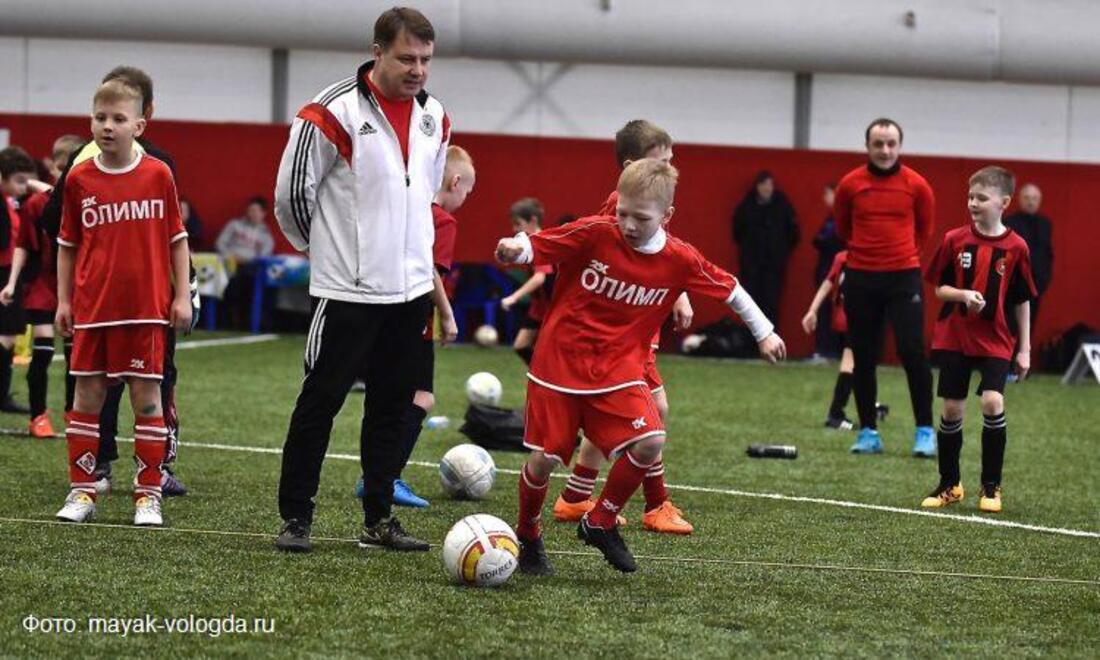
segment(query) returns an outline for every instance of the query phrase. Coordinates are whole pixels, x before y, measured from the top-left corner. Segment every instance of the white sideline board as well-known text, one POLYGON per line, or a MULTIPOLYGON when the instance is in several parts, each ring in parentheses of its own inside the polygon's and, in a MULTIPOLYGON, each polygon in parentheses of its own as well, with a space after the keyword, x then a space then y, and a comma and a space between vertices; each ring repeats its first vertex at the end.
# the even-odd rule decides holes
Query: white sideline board
POLYGON ((1100 343, 1082 343, 1078 351, 1062 379, 1062 384, 1067 385, 1075 384, 1087 379, 1087 375, 1090 371, 1097 382, 1100 383, 1100 343))

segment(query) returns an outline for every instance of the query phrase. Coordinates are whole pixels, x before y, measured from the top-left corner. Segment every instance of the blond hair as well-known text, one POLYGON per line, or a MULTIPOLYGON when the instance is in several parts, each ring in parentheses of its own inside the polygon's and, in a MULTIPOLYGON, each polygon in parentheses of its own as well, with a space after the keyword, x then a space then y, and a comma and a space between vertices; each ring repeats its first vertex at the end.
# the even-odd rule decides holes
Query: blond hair
POLYGON ((1013 173, 1004 167, 996 166, 988 166, 979 170, 972 175, 968 181, 969 186, 980 185, 995 188, 1004 196, 1012 196, 1015 190, 1015 177, 1013 173))
POLYGON ((131 101, 137 104, 137 116, 142 116, 143 95, 140 89, 118 78, 113 78, 101 84, 97 89, 93 98, 93 107, 100 103, 116 103, 122 101, 131 101))
POLYGON ((86 142, 86 139, 74 134, 66 134, 56 139, 53 144, 51 152, 51 157, 54 162, 62 165, 68 161, 72 154, 86 142))
POLYGON ((468 152, 462 147, 455 145, 449 145, 446 151, 446 160, 445 169, 449 169, 460 164, 465 164, 473 168, 473 163, 472 158, 468 152))
POLYGON ((617 189, 620 196, 638 197, 655 201, 667 209, 672 204, 678 179, 678 170, 670 164, 651 158, 644 158, 633 162, 624 169, 620 176, 617 189))

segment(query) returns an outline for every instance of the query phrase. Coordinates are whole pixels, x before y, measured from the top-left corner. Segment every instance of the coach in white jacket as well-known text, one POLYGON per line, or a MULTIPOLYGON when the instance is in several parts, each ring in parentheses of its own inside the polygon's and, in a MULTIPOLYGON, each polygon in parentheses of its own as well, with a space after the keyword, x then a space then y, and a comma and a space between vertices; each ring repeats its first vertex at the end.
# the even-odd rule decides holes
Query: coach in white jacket
POLYGON ((274 208, 279 225, 294 247, 309 254, 314 310, 305 349, 305 375, 285 442, 278 502, 284 523, 275 545, 282 550, 308 551, 315 496, 333 422, 355 378, 362 377, 368 386, 360 443, 364 483, 364 528, 359 545, 404 550, 428 550, 429 545, 409 535, 391 515, 393 481, 402 471, 401 428, 415 389, 413 366, 429 309, 428 295, 433 287, 432 247, 434 234, 430 203, 441 182, 450 127, 442 105, 424 90, 436 37, 430 21, 413 8, 394 8, 383 13, 375 23, 371 61, 360 67, 356 75, 329 86, 297 113, 279 169, 274 208))

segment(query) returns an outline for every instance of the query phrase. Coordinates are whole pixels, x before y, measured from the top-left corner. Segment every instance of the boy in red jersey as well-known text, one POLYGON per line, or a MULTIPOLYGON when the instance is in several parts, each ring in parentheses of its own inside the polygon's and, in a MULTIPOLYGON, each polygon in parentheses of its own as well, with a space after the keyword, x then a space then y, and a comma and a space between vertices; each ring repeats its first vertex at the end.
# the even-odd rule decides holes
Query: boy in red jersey
MULTIPOLYGON (((556 520, 563 522, 576 522, 596 504, 591 498, 603 459, 602 452, 585 437, 580 445, 576 461, 565 488, 554 503, 553 514, 556 520)), ((660 456, 647 473, 642 485, 645 502, 645 512, 642 518, 644 528, 655 532, 685 535, 693 532, 693 525, 683 518, 683 512, 670 501, 666 488, 663 456, 660 456)), ((631 120, 617 132, 615 138, 616 159, 621 169, 642 158, 650 158, 669 163, 673 156, 673 141, 667 131, 646 120, 631 120)), ((656 358, 661 336, 658 330, 650 343, 650 349, 645 365, 645 380, 652 394, 663 424, 667 425, 669 406, 664 384, 657 367, 656 358)), ((693 312, 688 296, 682 293, 673 308, 674 324, 683 329, 690 326, 693 312)), ((613 190, 597 214, 605 216, 615 216, 618 202, 618 192, 613 190)), ((626 520, 620 516, 620 525, 626 520)))
POLYGON ((851 430, 854 424, 846 417, 845 410, 852 388, 854 360, 852 350, 847 341, 848 326, 841 293, 848 253, 845 249, 834 257, 830 270, 818 289, 801 323, 804 330, 808 335, 813 335, 817 328, 819 310, 826 298, 830 298, 832 312, 830 322, 831 329, 838 335, 843 346, 833 397, 825 423, 825 427, 840 430, 851 430))
POLYGON ((128 381, 135 418, 134 447, 136 464, 134 524, 161 526, 161 467, 166 451, 167 435, 159 391, 168 326, 181 330, 189 328, 192 312, 188 286, 189 255, 174 180, 166 164, 134 148, 134 141, 145 129, 140 91, 120 81, 110 80, 96 90, 90 129, 101 154, 75 165, 67 174, 58 244, 58 307, 55 322, 63 335, 74 337, 70 371, 76 378, 76 392, 66 431, 71 491, 56 517, 69 522, 84 522, 94 516, 96 455, 99 441, 99 419, 109 380, 122 379, 128 381))
POLYGON ((983 416, 980 511, 994 513, 1002 511, 1001 482, 1006 436, 1003 390, 1010 369, 1023 378, 1030 367, 1030 302, 1036 295, 1027 243, 1002 223, 1002 215, 1010 202, 1015 183, 1013 174, 1002 167, 990 166, 977 171, 969 180, 968 207, 973 223, 947 232, 925 277, 936 288, 936 296, 944 302, 934 328, 932 348, 941 366, 937 393, 944 401, 938 436, 940 484, 922 503, 923 508, 941 508, 964 499, 959 466, 964 410, 972 370, 977 370, 981 377, 977 388, 983 416), (1013 357, 1016 341, 1010 332, 1007 316, 1014 314, 1019 327, 1019 352, 1013 357))
MULTIPOLYGON (((37 172, 34 160, 22 148, 11 146, 0 150, 0 281, 6 282, 9 276, 14 255, 14 246, 19 232, 20 218, 18 202, 24 198, 31 187, 37 172)), ((25 331, 26 322, 21 301, 17 295, 11 303, 0 306, 0 412, 26 414, 28 409, 14 401, 11 395, 12 365, 16 337, 25 331)))
POLYGON ((650 158, 631 163, 619 177, 617 218, 594 216, 530 236, 522 234, 499 241, 496 253, 502 263, 555 263, 558 277, 543 336, 528 374, 525 445, 532 449, 519 480, 519 520, 516 530, 521 544, 519 569, 527 574, 546 575, 553 573, 541 539, 540 518, 551 472, 557 463, 568 464, 574 451, 579 429, 614 463, 596 506, 579 521, 578 537, 598 549, 613 566, 624 573, 637 570, 634 559, 618 532, 617 515, 660 455, 665 432, 643 374, 651 339, 681 293, 688 291, 724 301, 746 320, 764 356, 773 361, 785 357, 785 346, 763 314, 733 276, 706 261, 694 247, 667 234, 663 228, 671 218, 677 172, 671 165, 650 158))
MULTIPOLYGON (((529 304, 514 341, 513 348, 526 365, 530 365, 540 328, 549 303, 553 272, 553 267, 549 265, 528 266, 529 277, 520 287, 500 301, 502 309, 507 312, 525 296, 530 296, 529 304)), ((522 232, 531 236, 541 231, 545 213, 543 205, 537 198, 527 197, 516 201, 510 208, 509 214, 513 233, 522 232)))
MULTIPOLYGON (((27 373, 30 413, 29 433, 32 437, 47 438, 54 436, 54 430, 46 408, 48 381, 48 370, 54 355, 54 325, 57 303, 56 248, 40 221, 53 187, 32 194, 20 208, 20 220, 10 272, 6 285, 0 292, 0 302, 7 307, 21 298, 27 321, 32 327, 33 343, 32 357, 27 373)), ((65 135, 55 141, 50 159, 53 178, 57 181, 59 170, 58 164, 64 165, 84 142, 78 136, 65 135)))

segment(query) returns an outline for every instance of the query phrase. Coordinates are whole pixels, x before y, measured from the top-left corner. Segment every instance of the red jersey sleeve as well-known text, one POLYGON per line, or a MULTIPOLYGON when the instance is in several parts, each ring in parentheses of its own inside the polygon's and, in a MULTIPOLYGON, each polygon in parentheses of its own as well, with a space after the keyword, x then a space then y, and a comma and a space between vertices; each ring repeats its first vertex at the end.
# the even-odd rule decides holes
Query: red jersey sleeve
POLYGON ((915 241, 918 249, 925 244, 930 237, 935 226, 935 197, 931 186, 922 178, 918 178, 916 182, 914 211, 915 223, 915 241))
POLYGON ((954 285, 954 251, 951 246, 950 235, 947 235, 938 247, 929 266, 925 272, 925 280, 933 286, 954 285))
POLYGON ((708 261, 693 246, 687 246, 689 268, 684 287, 689 293, 704 296, 724 302, 728 301, 738 285, 736 278, 731 274, 708 261))
POLYGON ((57 241, 61 246, 74 247, 80 243, 82 231, 79 215, 81 210, 79 177, 73 177, 71 171, 63 191, 62 211, 61 222, 57 241))
POLYGON ((850 185, 843 179, 834 192, 834 202, 833 213, 838 235, 847 242, 851 237, 852 216, 851 218, 851 198, 850 185))
POLYGON ((442 272, 448 272, 452 268, 455 243, 457 238, 457 222, 444 222, 436 225, 433 248, 433 260, 437 269, 442 272))
POLYGON ((606 230, 607 226, 615 224, 604 218, 590 217, 581 219, 569 224, 541 231, 529 237, 532 247, 534 265, 550 265, 583 258, 587 254, 588 246, 597 232, 606 230))
POLYGON ((831 282, 834 287, 839 286, 841 274, 846 264, 847 258, 847 251, 842 251, 835 256, 826 279, 831 282))
POLYGON ((163 166, 166 178, 165 206, 166 220, 169 229, 170 243, 174 243, 187 237, 187 233, 184 227, 176 185, 170 171, 167 166, 163 166))

